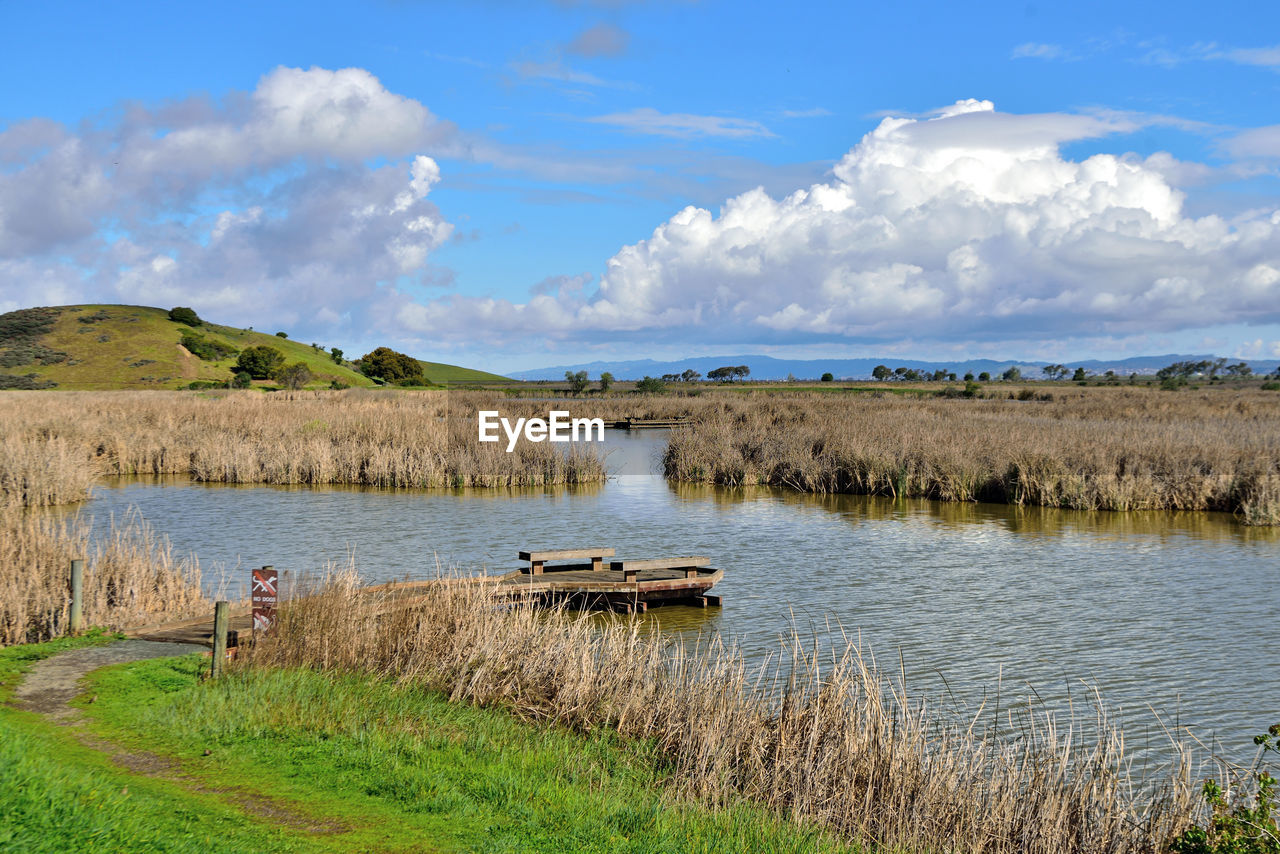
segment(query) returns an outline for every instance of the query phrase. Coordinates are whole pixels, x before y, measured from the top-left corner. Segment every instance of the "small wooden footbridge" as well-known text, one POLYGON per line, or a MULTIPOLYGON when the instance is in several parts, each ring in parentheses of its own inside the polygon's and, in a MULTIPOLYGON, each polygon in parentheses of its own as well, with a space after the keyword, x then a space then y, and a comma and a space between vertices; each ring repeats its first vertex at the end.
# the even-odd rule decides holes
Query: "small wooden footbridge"
POLYGON ((498 591, 507 595, 536 597, 585 609, 608 609, 626 613, 643 612, 654 605, 683 604, 698 607, 719 606, 722 600, 708 591, 723 578, 723 570, 710 567, 710 557, 693 556, 605 561, 616 554, 612 547, 553 550, 521 550, 517 556, 528 565, 498 576, 498 591))
POLYGON ((616 429, 636 430, 645 429, 668 429, 689 426, 692 422, 688 416, 673 416, 675 417, 645 419, 633 417, 605 422, 610 426, 616 429))
MULTIPOLYGON (((494 597, 504 601, 530 599, 547 605, 561 605, 582 610, 607 610, 625 614, 646 613, 651 606, 682 605, 703 608, 721 606, 721 597, 708 592, 723 578, 724 570, 711 567, 709 557, 699 556, 614 560, 614 548, 592 548, 519 550, 518 557, 525 565, 505 573, 460 579, 439 579, 389 582, 364 588, 368 594, 383 594, 387 611, 410 607, 422 598, 426 589, 441 582, 491 583, 494 597)), ((212 618, 199 618, 166 624, 135 627, 124 632, 131 637, 211 645, 215 626, 212 618)), ((246 639, 253 631, 248 607, 229 613, 230 646, 236 646, 236 635, 246 639)))

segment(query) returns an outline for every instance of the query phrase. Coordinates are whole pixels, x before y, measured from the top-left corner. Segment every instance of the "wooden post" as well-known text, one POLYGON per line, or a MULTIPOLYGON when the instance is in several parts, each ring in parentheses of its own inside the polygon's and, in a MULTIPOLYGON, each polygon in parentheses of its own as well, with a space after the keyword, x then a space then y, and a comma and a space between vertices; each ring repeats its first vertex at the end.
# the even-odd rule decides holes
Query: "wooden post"
POLYGON ((227 601, 217 601, 215 605, 214 627, 213 634, 213 651, 211 677, 216 678, 224 673, 227 649, 228 611, 229 606, 227 601))
POLYGON ((83 628, 83 559, 72 559, 70 570, 70 585, 71 601, 69 619, 70 634, 78 634, 83 628))

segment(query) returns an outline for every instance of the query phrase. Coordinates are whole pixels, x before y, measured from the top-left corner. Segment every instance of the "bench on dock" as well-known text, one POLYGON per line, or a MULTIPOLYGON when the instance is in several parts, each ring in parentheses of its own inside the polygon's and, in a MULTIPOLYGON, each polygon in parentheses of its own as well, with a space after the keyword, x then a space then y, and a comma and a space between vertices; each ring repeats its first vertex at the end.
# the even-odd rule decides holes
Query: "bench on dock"
POLYGON ((710 565, 710 558, 702 556, 687 556, 681 557, 635 560, 613 561, 610 566, 611 570, 623 573, 623 581, 628 582, 637 580, 638 574, 643 571, 650 570, 683 570, 685 578, 693 578, 697 576, 699 567, 706 567, 710 565))
MULTIPOLYGON (((529 562, 529 567, 521 571, 533 575, 544 575, 545 564, 549 561, 572 560, 590 560, 590 569, 597 572, 602 571, 604 558, 615 556, 615 550, 611 548, 588 548, 584 549, 538 550, 518 551, 518 559, 529 562)), ((579 569, 578 565, 568 567, 552 567, 551 570, 568 569, 579 569)))

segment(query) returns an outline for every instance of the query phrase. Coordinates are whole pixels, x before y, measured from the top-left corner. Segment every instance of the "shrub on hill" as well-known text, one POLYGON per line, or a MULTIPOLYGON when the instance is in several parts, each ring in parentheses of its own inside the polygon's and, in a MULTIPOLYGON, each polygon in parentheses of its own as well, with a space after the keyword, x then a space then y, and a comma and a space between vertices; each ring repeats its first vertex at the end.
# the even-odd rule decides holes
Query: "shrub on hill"
POLYGON ((52 330, 53 324, 61 314, 60 309, 45 307, 18 310, 0 315, 0 367, 6 368, 37 363, 44 365, 62 362, 68 358, 68 354, 62 351, 54 350, 38 342, 39 338, 52 330))
POLYGON ((208 339, 199 334, 192 331, 184 331, 181 340, 182 346, 199 358, 206 361, 220 361, 237 355, 239 351, 222 341, 214 339, 208 339))
POLYGON ((635 386, 635 391, 642 393, 662 393, 665 389, 665 383, 662 379, 653 377, 646 375, 642 380, 638 381, 635 386))
POLYGON ((198 316, 194 310, 188 307, 177 306, 170 309, 168 313, 168 318, 172 321, 195 327, 201 326, 203 322, 198 316))
POLYGON ((383 347, 379 347, 359 359, 359 369, 365 376, 401 385, 421 385, 426 383, 420 363, 408 355, 383 347))
POLYGON ((51 380, 40 380, 35 372, 24 375, 18 375, 0 374, 0 390, 35 390, 53 388, 58 384, 51 380))
POLYGON ((234 371, 247 373, 254 379, 268 379, 284 365, 285 357, 281 352, 270 346, 251 346, 240 352, 234 371))

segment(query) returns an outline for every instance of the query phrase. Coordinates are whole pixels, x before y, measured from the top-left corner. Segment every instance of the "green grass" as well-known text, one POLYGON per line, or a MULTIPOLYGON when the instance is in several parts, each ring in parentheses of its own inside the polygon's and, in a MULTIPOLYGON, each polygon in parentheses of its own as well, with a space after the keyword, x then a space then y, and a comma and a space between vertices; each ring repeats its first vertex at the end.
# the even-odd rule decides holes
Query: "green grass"
POLYGON ((358 850, 418 850, 428 840, 433 850, 585 852, 815 852, 848 850, 814 830, 783 822, 745 803, 717 811, 678 799, 661 775, 661 762, 649 745, 622 742, 611 732, 580 733, 522 722, 506 711, 453 704, 430 692, 358 676, 339 676, 303 670, 239 671, 216 683, 199 683, 200 656, 112 667, 93 677, 99 701, 88 707, 99 732, 120 743, 176 757, 186 771, 209 787, 230 781, 350 828, 329 838, 358 850))
MULTIPOLYGON (((277 337, 273 332, 260 332, 206 322, 194 329, 168 319, 168 310, 154 307, 97 304, 62 307, 51 331, 40 338, 38 343, 68 354, 67 360, 49 365, 30 364, 4 369, 17 376, 35 372, 38 380, 53 380, 59 389, 80 390, 183 388, 193 381, 226 381, 231 375, 235 359, 204 362, 178 345, 184 331, 191 330, 211 340, 219 340, 237 350, 257 345, 273 346, 284 355, 287 363, 304 362, 316 377, 308 387, 326 388, 335 380, 350 386, 369 387, 375 384, 348 365, 333 363, 326 347, 341 346, 341 342, 315 342, 326 349, 316 350, 310 343, 277 337)), ((450 382, 504 379, 495 375, 451 365, 423 362, 425 375, 434 382, 450 382)), ((359 357, 359 353, 345 353, 348 358, 359 357)))
POLYGON ((32 713, 18 710, 8 705, 17 681, 36 661, 65 650, 106 642, 111 638, 98 635, 76 639, 62 639, 43 644, 0 649, 0 817, 0 852, 133 852, 286 851, 341 850, 339 845, 314 846, 271 824, 252 820, 221 798, 195 793, 174 784, 130 774, 115 766, 104 753, 82 746, 66 728, 54 726, 32 713))

